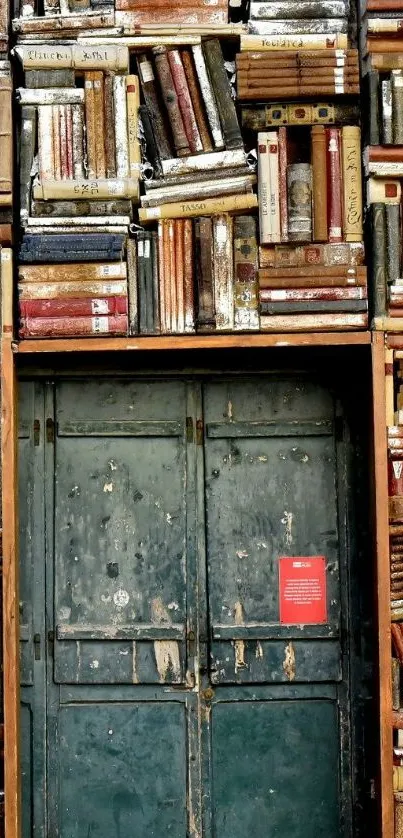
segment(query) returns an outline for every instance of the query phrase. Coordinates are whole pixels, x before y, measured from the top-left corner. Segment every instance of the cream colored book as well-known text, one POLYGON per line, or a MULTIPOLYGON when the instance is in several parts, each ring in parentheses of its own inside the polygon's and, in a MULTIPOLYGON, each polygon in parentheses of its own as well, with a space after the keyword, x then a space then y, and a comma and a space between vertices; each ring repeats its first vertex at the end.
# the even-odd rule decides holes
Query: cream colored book
POLYGON ((102 179, 57 181, 53 179, 44 180, 34 183, 33 188, 33 196, 35 200, 101 200, 113 197, 118 198, 131 198, 132 200, 139 201, 139 180, 134 178, 120 178, 118 179, 102 179))
POLYGON ((53 137, 53 111, 51 105, 42 105, 38 107, 38 147, 39 169, 40 176, 43 180, 55 177, 54 162, 53 137))
POLYGON ((367 184, 367 199, 368 203, 400 204, 402 191, 401 188, 401 180, 388 178, 380 179, 369 177, 367 184))
POLYGON ((273 242, 272 235, 272 220, 270 208, 270 195, 271 191, 270 182, 270 169, 268 148, 269 144, 268 139, 269 135, 268 132, 258 132, 258 185, 259 207, 259 220, 260 240, 261 244, 270 244, 273 242))
POLYGON ((237 212, 256 208, 258 204, 257 196, 253 194, 225 196, 221 198, 212 198, 196 201, 189 201, 169 203, 155 207, 139 208, 139 219, 141 223, 148 223, 159 219, 170 218, 180 218, 193 217, 231 212, 237 212))
POLYGON ((348 45, 347 35, 338 33, 333 35, 311 34, 304 34, 292 36, 281 35, 263 36, 246 34, 241 36, 240 40, 241 52, 246 51, 278 51, 327 50, 347 49, 348 45))
POLYGON ((342 173, 343 195, 343 217, 344 239, 348 242, 362 241, 363 236, 363 216, 362 193, 361 160, 361 135, 359 126, 342 126, 342 173))
MULTIPOLYGON (((146 49, 156 46, 169 46, 173 45, 192 46, 197 44, 201 44, 201 36, 197 34, 191 35, 185 34, 159 35, 147 36, 143 35, 135 36, 120 36, 119 39, 120 44, 133 49, 138 48, 146 49)), ((97 45, 101 46, 112 45, 116 40, 115 36, 100 36, 96 38, 97 45)), ((93 39, 86 34, 85 36, 79 36, 78 40, 80 44, 87 45, 93 44, 93 39)), ((123 12, 119 13, 114 14, 126 14, 123 12)))
POLYGON ((139 78, 135 75, 127 75, 126 80, 127 110, 128 153, 129 157, 129 173, 132 178, 138 175, 141 159, 141 155, 140 144, 138 136, 139 126, 139 117, 140 97, 139 78))
POLYGON ((84 102, 84 90, 81 88, 49 88, 47 89, 21 88, 16 89, 16 99, 21 106, 55 105, 62 104, 79 104, 84 102))
POLYGON ((70 68, 86 70, 97 69, 107 69, 128 72, 129 66, 129 54, 127 46, 120 44, 100 45, 97 38, 97 44, 93 43, 87 46, 79 44, 65 45, 66 44, 19 46, 15 47, 13 52, 20 60, 24 69, 70 68))
POLYGON ((113 78, 113 91, 115 122, 114 126, 115 134, 116 173, 118 178, 127 178, 129 174, 129 148, 128 137, 127 114, 126 81, 126 76, 116 74, 113 78))

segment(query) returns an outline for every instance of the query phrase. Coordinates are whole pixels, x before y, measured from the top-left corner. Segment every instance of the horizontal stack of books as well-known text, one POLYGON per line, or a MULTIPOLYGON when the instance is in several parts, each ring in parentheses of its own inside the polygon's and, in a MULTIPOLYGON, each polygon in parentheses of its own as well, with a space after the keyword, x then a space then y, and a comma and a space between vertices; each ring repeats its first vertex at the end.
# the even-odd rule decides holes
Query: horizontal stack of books
POLYGON ((319 50, 285 51, 280 54, 267 52, 241 52, 236 56, 237 76, 237 90, 239 99, 243 101, 253 100, 257 101, 279 99, 290 99, 298 97, 359 95, 359 73, 358 52, 354 49, 319 50))
POLYGON ((366 69, 390 70, 403 67, 402 41, 403 29, 403 10, 400 0, 367 0, 361 3, 360 40, 362 58, 366 69))
POLYGON ((241 50, 278 49, 346 49, 350 10, 349 3, 344 0, 302 0, 297 4, 292 0, 251 0, 250 4, 248 26, 248 34, 241 37, 241 50))

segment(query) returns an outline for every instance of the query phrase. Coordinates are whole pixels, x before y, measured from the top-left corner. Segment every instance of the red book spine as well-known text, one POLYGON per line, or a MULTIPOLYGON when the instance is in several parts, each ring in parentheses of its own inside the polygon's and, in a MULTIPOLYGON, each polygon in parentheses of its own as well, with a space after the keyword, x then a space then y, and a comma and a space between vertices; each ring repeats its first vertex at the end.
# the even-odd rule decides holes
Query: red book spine
POLYGON ((127 314, 127 296, 113 296, 109 298, 85 298, 30 300, 20 300, 20 313, 22 318, 42 318, 95 316, 123 314, 127 314))
POLYGON ((72 123, 72 107, 70 103, 65 106, 66 114, 66 145, 67 167, 67 179, 73 179, 73 146, 72 123))
POLYGON ((259 293, 260 302, 302 301, 329 301, 346 300, 367 299, 366 289, 359 287, 350 288, 346 287, 339 288, 335 287, 327 288, 313 288, 305 289, 301 288, 271 289, 261 289, 259 293))
POLYGON ((196 153, 203 151, 203 146, 196 120, 184 69, 180 54, 178 50, 169 50, 167 54, 176 93, 186 135, 191 152, 196 153))
POLYGON ((403 162, 403 145, 396 145, 394 146, 370 146, 368 150, 368 158, 369 162, 403 162))
POLYGON ((341 170, 341 140, 340 129, 336 128, 327 128, 327 153, 328 165, 327 169, 328 175, 327 183, 328 193, 328 220, 329 242, 340 242, 343 240, 342 233, 342 193, 341 170))
POLYGON ((403 495, 403 460, 397 456, 393 457, 389 456, 388 461, 388 492, 390 497, 401 495, 403 495))
POLYGON ((128 331, 128 319, 126 315, 110 316, 56 317, 46 317, 22 318, 19 333, 21 338, 50 336, 48 337, 64 336, 77 337, 102 334, 107 335, 126 335, 128 331))
POLYGON ((287 194, 287 140, 286 127, 281 125, 278 132, 279 166, 279 192, 280 214, 280 223, 281 241, 284 242, 288 241, 288 217, 287 194))

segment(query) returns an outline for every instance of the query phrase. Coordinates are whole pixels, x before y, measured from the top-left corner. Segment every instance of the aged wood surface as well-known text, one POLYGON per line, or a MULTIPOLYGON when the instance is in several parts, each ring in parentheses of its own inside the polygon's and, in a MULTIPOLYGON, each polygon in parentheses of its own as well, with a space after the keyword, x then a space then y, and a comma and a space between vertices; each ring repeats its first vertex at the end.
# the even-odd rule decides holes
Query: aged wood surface
POLYGON ((374 332, 372 340, 373 406, 374 490, 375 513, 374 517, 377 578, 378 636, 380 695, 379 696, 380 730, 380 774, 381 830, 382 838, 393 838, 394 826, 392 779, 392 765, 393 743, 391 718, 392 702, 391 661, 390 599, 389 580, 389 532, 388 509, 387 454, 385 380, 385 361, 384 334, 374 332))

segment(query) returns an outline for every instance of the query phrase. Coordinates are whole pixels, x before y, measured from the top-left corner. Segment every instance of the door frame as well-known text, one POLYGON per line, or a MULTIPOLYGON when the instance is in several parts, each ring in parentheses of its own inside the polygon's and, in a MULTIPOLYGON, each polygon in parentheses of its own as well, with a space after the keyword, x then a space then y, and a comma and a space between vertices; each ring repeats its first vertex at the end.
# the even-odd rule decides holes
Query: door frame
MULTIPOLYGON (((1 394, 2 416, 1 451, 2 483, 3 556, 3 666, 4 688, 4 756, 5 822, 5 838, 21 838, 21 780, 19 734, 19 607, 18 550, 17 435, 18 429, 16 355, 19 347, 12 341, 12 314, 4 305, 1 342, 1 394)), ((380 332, 372 335, 372 401, 374 485, 372 489, 374 533, 374 544, 377 572, 376 598, 378 607, 379 667, 380 740, 379 757, 379 810, 380 820, 379 835, 383 838, 393 838, 393 799, 391 763, 392 743, 392 731, 390 723, 391 692, 390 659, 385 654, 385 638, 390 630, 390 615, 388 572, 387 446, 386 439, 385 360, 384 336, 380 332)), ((291 341, 279 341, 280 345, 308 348, 318 342, 318 335, 312 335, 317 340, 307 341, 307 335, 293 335, 291 341)), ((341 345, 340 335, 326 335, 320 344, 336 348, 341 345)), ((342 345, 357 343, 346 334, 342 345)), ((264 353, 266 357, 272 352, 268 346, 264 353)), ((278 352, 273 341, 273 350, 278 352)), ((226 346, 225 337, 222 346, 226 346)))

